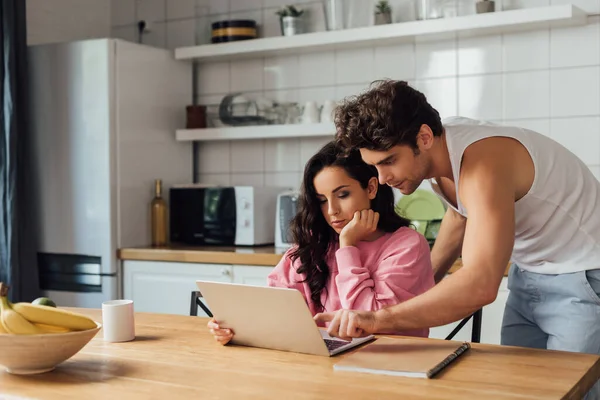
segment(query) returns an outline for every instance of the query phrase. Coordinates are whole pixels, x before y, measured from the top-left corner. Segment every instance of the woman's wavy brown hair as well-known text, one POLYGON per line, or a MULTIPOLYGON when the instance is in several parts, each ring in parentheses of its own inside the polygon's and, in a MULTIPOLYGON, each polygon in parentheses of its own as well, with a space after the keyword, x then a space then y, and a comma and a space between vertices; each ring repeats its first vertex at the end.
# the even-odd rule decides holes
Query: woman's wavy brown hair
MULTIPOLYGON (((363 161, 358 150, 345 153, 333 140, 320 149, 306 164, 298 205, 298 212, 291 222, 291 229, 294 243, 296 247, 290 254, 292 261, 299 259, 301 264, 297 271, 300 274, 305 274, 304 282, 308 282, 311 293, 311 299, 318 311, 323 311, 323 306, 321 302, 321 293, 325 287, 330 275, 329 267, 326 260, 330 246, 338 240, 338 235, 328 224, 323 214, 320 201, 314 186, 314 177, 326 167, 342 167, 350 177, 359 182, 362 188, 366 189, 371 178, 377 178, 377 170, 363 161)), ((376 196, 371 202, 371 209, 379 213, 378 229, 387 232, 393 232, 402 227, 409 226, 409 221, 399 216, 394 210, 394 197, 391 186, 379 185, 376 196)))
POLYGON ((428 125, 435 136, 441 135, 443 131, 441 120, 438 112, 428 103, 424 94, 411 87, 405 81, 382 80, 373 82, 369 90, 357 96, 348 97, 336 110, 335 123, 337 132, 336 137, 338 144, 347 149, 362 148, 378 151, 386 151, 397 145, 408 145, 417 150, 417 136, 422 125, 428 125))

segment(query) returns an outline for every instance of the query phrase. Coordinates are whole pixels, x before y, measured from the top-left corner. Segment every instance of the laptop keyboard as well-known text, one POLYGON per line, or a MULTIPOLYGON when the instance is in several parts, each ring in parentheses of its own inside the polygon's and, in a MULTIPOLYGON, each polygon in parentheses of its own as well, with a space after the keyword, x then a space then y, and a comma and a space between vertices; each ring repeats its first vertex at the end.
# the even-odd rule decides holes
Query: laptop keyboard
POLYGON ((329 351, 332 351, 337 349, 347 344, 351 343, 352 342, 340 340, 324 339, 323 339, 329 351))

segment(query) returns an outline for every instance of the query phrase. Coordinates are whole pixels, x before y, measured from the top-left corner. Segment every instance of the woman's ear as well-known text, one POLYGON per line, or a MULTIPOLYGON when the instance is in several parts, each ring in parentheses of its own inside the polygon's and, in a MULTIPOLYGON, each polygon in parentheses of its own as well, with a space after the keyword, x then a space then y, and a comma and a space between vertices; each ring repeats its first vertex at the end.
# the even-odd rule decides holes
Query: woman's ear
POLYGON ((377 177, 373 177, 369 180, 367 188, 367 192, 369 200, 373 200, 376 197, 378 189, 379 184, 378 179, 377 177))

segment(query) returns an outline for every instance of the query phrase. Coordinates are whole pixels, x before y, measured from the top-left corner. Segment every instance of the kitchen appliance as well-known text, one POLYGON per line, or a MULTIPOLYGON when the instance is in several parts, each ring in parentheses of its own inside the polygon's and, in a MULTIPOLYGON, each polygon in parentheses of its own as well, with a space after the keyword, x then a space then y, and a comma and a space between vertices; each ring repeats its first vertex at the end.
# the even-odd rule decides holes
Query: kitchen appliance
POLYGON ((297 212, 299 192, 294 190, 279 193, 277 199, 275 229, 275 248, 289 248, 292 244, 292 240, 290 226, 291 221, 297 212))
POLYGON ((248 246, 274 244, 273 226, 275 222, 275 216, 273 211, 276 207, 277 195, 290 189, 285 187, 223 186, 194 184, 190 185, 176 185, 170 189, 170 232, 171 242, 192 245, 201 245, 206 244, 248 246))
POLYGON ((32 201, 37 223, 38 265, 41 287, 45 296, 52 298, 58 305, 100 308, 101 302, 122 297, 120 269, 116 251, 122 247, 145 246, 150 243, 150 208, 154 178, 162 178, 165 188, 174 183, 192 180, 192 143, 174 141, 174 131, 185 124, 185 107, 192 99, 192 64, 174 60, 171 51, 110 39, 98 39, 66 43, 32 46, 28 48, 29 70, 30 132, 27 150, 36 193, 32 201))

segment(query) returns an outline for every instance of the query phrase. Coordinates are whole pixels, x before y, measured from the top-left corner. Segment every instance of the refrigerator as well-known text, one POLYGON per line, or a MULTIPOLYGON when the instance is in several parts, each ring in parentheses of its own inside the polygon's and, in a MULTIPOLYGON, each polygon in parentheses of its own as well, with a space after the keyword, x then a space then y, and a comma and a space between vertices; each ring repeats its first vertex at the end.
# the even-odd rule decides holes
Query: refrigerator
POLYGON ((37 261, 42 292, 61 306, 100 308, 101 302, 122 297, 122 275, 117 253, 119 248, 150 245, 150 202, 154 195, 154 179, 163 179, 163 195, 168 197, 169 187, 174 184, 192 182, 192 146, 190 142, 176 142, 175 131, 185 125, 185 107, 192 102, 192 64, 185 61, 176 61, 170 51, 113 39, 96 39, 66 43, 32 46, 28 50, 30 119, 28 157, 34 195, 30 200, 36 223, 37 261))

